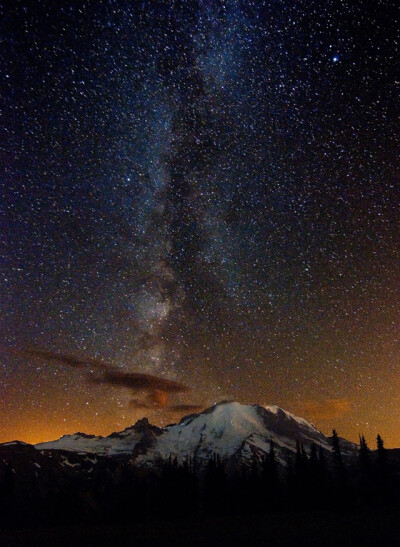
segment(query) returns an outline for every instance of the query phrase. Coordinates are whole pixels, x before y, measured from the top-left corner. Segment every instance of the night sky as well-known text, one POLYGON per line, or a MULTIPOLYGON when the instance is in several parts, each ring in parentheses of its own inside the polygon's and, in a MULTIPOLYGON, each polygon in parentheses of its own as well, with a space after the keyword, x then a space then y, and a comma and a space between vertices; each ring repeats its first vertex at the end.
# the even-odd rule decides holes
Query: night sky
POLYGON ((134 1, 103 0, 78 2, 18 0, 1 4, 1 50, 0 349, 0 442, 16 439, 35 443, 77 431, 104 435, 129 426, 144 415, 161 426, 226 398, 248 403, 276 404, 307 418, 327 434, 335 426, 340 435, 355 441, 362 432, 372 446, 378 431, 389 446, 400 446, 400 104, 400 8, 397 1, 170 0, 134 1))

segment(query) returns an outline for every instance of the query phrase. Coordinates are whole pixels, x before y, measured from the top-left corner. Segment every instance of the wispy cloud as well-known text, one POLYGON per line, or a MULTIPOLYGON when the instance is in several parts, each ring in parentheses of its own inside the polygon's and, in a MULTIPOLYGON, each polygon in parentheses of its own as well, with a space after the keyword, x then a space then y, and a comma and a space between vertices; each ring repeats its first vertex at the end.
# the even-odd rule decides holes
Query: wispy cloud
POLYGON ((204 409, 204 405, 192 404, 179 404, 175 405, 172 405, 167 408, 173 412, 198 412, 204 409))
POLYGON ((333 398, 322 401, 312 401, 310 400, 298 402, 295 406, 296 412, 305 417, 317 420, 330 420, 340 418, 351 410, 352 404, 350 400, 342 398, 333 398))
POLYGON ((162 409, 165 411, 172 413, 192 413, 199 412, 204 409, 204 405, 186 403, 178 404, 167 405, 168 397, 168 393, 166 397, 162 396, 161 400, 154 400, 154 398, 149 398, 144 399, 134 398, 129 401, 129 406, 134 409, 139 410, 149 410, 162 409))

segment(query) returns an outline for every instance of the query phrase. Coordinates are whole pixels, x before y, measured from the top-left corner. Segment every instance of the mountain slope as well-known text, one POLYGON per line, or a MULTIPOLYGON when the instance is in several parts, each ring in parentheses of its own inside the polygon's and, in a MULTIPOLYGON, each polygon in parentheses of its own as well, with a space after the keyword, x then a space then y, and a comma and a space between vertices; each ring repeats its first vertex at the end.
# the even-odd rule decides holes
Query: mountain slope
POLYGON ((88 435, 81 433, 77 433, 70 435, 65 435, 57 440, 36 444, 35 447, 40 450, 64 450, 73 452, 112 456, 132 454, 136 447, 140 444, 142 448, 149 447, 155 442, 157 436, 161 434, 162 430, 155 426, 150 425, 146 417, 137 422, 134 426, 127 428, 121 432, 113 433, 107 437, 88 435))

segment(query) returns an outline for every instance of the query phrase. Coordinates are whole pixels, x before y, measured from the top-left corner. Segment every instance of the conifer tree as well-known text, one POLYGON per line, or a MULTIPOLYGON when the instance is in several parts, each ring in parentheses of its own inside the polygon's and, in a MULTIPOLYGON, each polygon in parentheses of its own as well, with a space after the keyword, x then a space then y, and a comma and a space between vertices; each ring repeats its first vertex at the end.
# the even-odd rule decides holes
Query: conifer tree
POLYGON ((275 446, 272 438, 270 441, 270 448, 268 454, 263 458, 262 467, 262 478, 263 498, 268 508, 278 505, 279 492, 278 475, 275 451, 275 446))
POLYGON ((377 459, 378 465, 382 466, 386 464, 387 454, 386 448, 384 446, 384 442, 381 437, 379 433, 376 440, 377 442, 377 459))
POLYGON ((370 464, 370 452, 364 436, 365 435, 359 435, 359 442, 360 440, 359 449, 358 459, 359 465, 359 477, 358 492, 359 502, 363 505, 368 504, 372 501, 371 492, 373 484, 372 480, 370 464))
POLYGON ((312 442, 310 452, 310 465, 312 468, 316 468, 317 466, 318 461, 317 454, 317 448, 315 442, 312 442))
POLYGON ((269 466, 271 471, 275 472, 276 470, 276 462, 275 447, 274 443, 272 439, 270 439, 270 449, 268 455, 268 460, 269 466))
POLYGON ((218 454, 214 453, 212 458, 209 461, 206 470, 204 483, 205 491, 204 493, 205 497, 205 512, 208 514, 222 514, 227 505, 227 479, 223 462, 218 454))
POLYGON ((337 465, 342 465, 342 458, 339 440, 337 433, 335 429, 333 429, 332 434, 332 445, 333 457, 336 464, 337 465))
POLYGON ((332 430, 332 446, 333 468, 333 475, 334 481, 332 485, 332 492, 333 496, 332 500, 335 508, 340 509, 344 507, 348 501, 347 488, 348 488, 346 472, 342 457, 339 438, 335 429, 332 430))
POLYGON ((387 451, 384 445, 384 441, 378 433, 376 440, 377 446, 376 471, 376 496, 378 505, 390 503, 394 501, 397 497, 396 495, 397 491, 397 481, 393 481, 394 477, 391 474, 387 459, 387 451))
POLYGON ((5 468, 1 474, 0 479, 0 525, 5 525, 10 524, 10 519, 13 512, 14 499, 15 479, 14 475, 12 471, 12 467, 8 464, 6 464, 5 468))
POLYGON ((296 505, 304 505, 304 496, 308 486, 306 483, 307 481, 307 475, 306 477, 307 469, 308 459, 303 446, 298 440, 296 443, 295 468, 294 466, 294 500, 296 505))
POLYGON ((339 438, 337 433, 335 429, 333 429, 332 434, 332 452, 333 458, 334 472, 337 478, 341 480, 345 480, 345 469, 342 457, 339 438))
POLYGON ((359 435, 360 444, 359 451, 359 458, 360 466, 365 473, 368 469, 370 462, 370 452, 365 439, 364 435, 359 435))
POLYGON ((321 477, 326 475, 326 465, 324 452, 321 446, 319 446, 318 457, 318 463, 319 473, 321 477))
POLYGON ((297 439, 296 444, 295 467, 295 474, 298 481, 302 473, 303 461, 302 456, 302 452, 300 442, 297 439))

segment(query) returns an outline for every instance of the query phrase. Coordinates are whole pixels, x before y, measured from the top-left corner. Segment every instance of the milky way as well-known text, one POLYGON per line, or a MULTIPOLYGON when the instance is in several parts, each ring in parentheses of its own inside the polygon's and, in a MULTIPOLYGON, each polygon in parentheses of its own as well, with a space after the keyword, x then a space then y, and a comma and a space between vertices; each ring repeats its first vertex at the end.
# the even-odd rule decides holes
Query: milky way
POLYGON ((392 444, 400 443, 396 412, 400 402, 399 291, 399 175, 400 11, 395 1, 355 2, 200 0, 126 2, 98 0, 75 7, 62 2, 18 2, 2 10, 2 149, 0 307, 2 418, 3 439, 42 440, 78 429, 104 434, 129 425, 146 411, 156 423, 168 423, 182 411, 229 398, 250 402, 280 405, 305 416, 327 431, 333 426, 355 440, 360 430, 372 439, 378 430, 392 444), (115 378, 157 377, 186 387, 179 393, 129 391, 120 381, 103 382, 89 360, 106 362, 115 378), (85 361, 86 369, 66 365, 65 359, 44 358, 46 353, 85 361))

